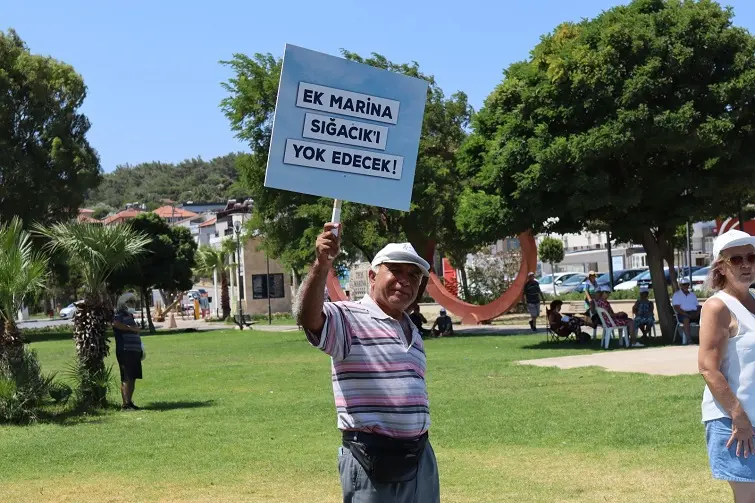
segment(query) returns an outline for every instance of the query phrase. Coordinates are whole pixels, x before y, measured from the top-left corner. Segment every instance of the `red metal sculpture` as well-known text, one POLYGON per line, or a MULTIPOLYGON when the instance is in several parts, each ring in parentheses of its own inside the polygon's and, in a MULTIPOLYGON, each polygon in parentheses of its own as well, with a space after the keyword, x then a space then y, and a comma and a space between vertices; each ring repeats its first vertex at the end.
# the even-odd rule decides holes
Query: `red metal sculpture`
MULTIPOLYGON (((537 264, 537 249, 535 239, 529 231, 519 235, 522 257, 519 271, 513 284, 497 299, 487 305, 475 305, 467 303, 449 293, 444 287, 435 273, 431 273, 427 286, 427 291, 440 305, 461 318, 463 324, 478 324, 495 318, 506 312, 519 301, 523 292, 528 272, 535 271, 537 264)), ((331 268, 328 279, 327 287, 332 300, 347 300, 345 295, 337 278, 331 268)))

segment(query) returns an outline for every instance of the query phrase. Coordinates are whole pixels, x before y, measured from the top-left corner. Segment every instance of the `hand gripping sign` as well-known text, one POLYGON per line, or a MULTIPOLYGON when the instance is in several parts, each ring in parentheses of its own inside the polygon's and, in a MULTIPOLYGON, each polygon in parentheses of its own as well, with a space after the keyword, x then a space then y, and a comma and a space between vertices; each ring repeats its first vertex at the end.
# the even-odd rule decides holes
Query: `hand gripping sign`
POLYGON ((286 44, 281 74, 264 186, 335 199, 332 222, 340 223, 340 200, 409 211, 418 150, 427 92, 427 83, 423 80, 286 44))

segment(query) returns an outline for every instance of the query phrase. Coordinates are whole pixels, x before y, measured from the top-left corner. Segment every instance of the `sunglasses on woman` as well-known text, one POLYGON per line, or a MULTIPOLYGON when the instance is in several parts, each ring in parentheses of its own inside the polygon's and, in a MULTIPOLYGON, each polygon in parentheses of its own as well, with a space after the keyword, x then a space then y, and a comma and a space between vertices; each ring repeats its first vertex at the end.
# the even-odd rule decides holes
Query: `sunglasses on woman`
POLYGON ((727 262, 734 266, 741 266, 746 260, 749 265, 755 265, 755 253, 752 253, 745 256, 740 255, 728 257, 727 262))

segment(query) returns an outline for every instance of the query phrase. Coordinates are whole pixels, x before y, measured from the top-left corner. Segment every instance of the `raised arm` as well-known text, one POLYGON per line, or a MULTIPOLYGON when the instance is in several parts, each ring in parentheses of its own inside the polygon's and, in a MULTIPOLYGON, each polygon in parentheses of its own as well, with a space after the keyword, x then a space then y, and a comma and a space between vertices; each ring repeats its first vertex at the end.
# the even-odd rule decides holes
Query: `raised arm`
POLYGON ((297 323, 313 334, 319 336, 325 323, 325 315, 323 314, 324 294, 327 278, 333 260, 340 251, 340 239, 332 231, 337 228, 340 236, 342 229, 340 224, 327 223, 324 227, 324 232, 317 237, 316 246, 316 259, 302 285, 298 294, 297 323))

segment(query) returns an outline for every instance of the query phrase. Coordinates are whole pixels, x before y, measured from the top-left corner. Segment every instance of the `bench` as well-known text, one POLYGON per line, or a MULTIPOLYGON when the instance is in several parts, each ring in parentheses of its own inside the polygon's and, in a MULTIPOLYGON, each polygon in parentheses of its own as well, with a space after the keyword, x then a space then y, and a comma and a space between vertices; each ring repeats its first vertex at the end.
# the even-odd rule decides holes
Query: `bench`
MULTIPOLYGON (((242 316, 242 320, 241 320, 244 326, 250 326, 254 323, 250 314, 243 314, 242 316)), ((234 315, 234 320, 237 325, 239 324, 239 315, 234 315)))

